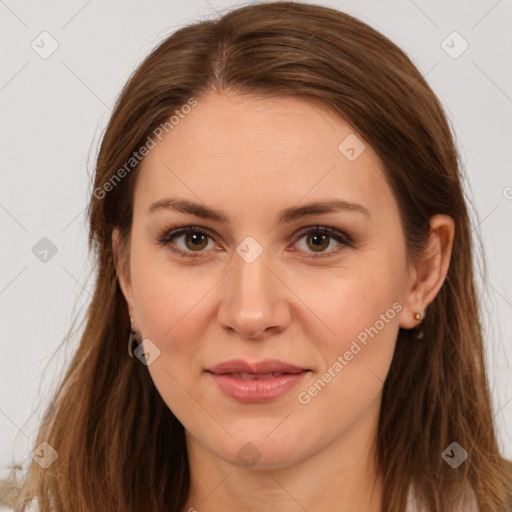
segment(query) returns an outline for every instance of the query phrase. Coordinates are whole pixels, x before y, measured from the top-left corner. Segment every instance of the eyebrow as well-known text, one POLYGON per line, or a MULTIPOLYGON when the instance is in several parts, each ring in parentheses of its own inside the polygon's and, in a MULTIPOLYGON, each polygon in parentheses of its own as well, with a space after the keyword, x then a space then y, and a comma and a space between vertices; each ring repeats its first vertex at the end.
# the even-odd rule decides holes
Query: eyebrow
MULTIPOLYGON (((320 201, 311 203, 296 207, 291 207, 281 211, 278 217, 278 224, 290 222, 309 215, 329 213, 339 211, 354 212, 363 214, 367 219, 371 220, 371 212, 363 205, 343 200, 334 199, 327 201, 320 201)), ((201 218, 213 220, 225 223, 229 225, 229 219, 225 213, 219 210, 213 209, 203 204, 196 203, 188 200, 169 198, 165 198, 152 203, 146 210, 147 215, 159 210, 166 209, 171 209, 182 213, 194 215, 201 218)))

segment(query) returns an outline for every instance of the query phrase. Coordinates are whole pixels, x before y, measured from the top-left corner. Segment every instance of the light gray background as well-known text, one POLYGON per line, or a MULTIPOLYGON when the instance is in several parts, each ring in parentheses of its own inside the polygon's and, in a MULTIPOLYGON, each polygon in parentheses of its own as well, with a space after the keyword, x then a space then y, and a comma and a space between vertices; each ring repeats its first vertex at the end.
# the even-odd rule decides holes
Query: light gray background
MULTIPOLYGON (((12 462, 26 463, 42 409, 74 350, 78 334, 65 350, 55 353, 76 312, 82 315, 94 289, 86 243, 87 233, 84 215, 98 142, 115 100, 131 72, 159 41, 182 25, 212 16, 240 3, 214 0, 170 1, 53 1, 39 2, 0 0, 0 119, 1 175, 0 198, 0 292, 1 336, 0 377, 0 478, 12 462), (49 58, 43 59, 30 47, 42 31, 48 31, 60 46, 49 58), (44 264, 31 250, 42 237, 48 237, 59 251, 44 264)), ((334 0, 321 3, 351 13, 383 33, 405 50, 442 101, 454 130, 467 175, 467 189, 474 205, 473 218, 481 234, 489 268, 488 280, 484 282, 477 271, 482 290, 488 371, 501 444, 506 457, 512 460, 512 287, 510 222, 512 218, 512 180, 510 150, 512 139, 512 30, 512 2, 504 0, 400 1, 365 0, 341 1, 334 0), (467 50, 455 59, 446 53, 441 43, 455 30, 470 44, 467 50)), ((462 42, 452 37, 445 42, 458 52, 462 42)))

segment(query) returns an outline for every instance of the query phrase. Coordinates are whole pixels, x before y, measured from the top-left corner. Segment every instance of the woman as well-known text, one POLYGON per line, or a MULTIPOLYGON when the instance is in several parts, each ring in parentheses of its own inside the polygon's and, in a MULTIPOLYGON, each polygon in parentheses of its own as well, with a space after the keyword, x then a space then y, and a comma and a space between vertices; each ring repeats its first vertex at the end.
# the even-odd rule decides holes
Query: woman
POLYGON ((97 283, 80 346, 43 422, 37 442, 40 463, 33 462, 19 507, 36 497, 41 511, 218 511, 239 510, 436 511, 506 512, 512 505, 510 465, 499 454, 482 354, 483 342, 473 278, 471 234, 456 150, 441 104, 410 60, 391 41, 351 16, 331 9, 293 2, 247 5, 219 18, 187 26, 163 41, 138 68, 122 91, 101 143, 90 207, 90 246, 97 252, 97 283))

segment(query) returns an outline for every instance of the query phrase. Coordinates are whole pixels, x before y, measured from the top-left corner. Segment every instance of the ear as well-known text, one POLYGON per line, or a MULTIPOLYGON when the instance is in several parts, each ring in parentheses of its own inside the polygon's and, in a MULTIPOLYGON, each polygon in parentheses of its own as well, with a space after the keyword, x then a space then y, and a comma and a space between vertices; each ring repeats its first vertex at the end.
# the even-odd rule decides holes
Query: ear
POLYGON ((455 231, 455 223, 452 217, 442 214, 436 214, 430 220, 429 241, 426 250, 425 255, 410 272, 403 309, 400 314, 400 328, 411 329, 417 326, 419 322, 414 317, 414 312, 419 312, 424 316, 425 309, 435 298, 442 286, 447 274, 450 262, 455 231))
POLYGON ((127 303, 129 314, 131 318, 135 318, 135 311, 132 286, 128 259, 126 256, 126 249, 121 242, 119 228, 115 227, 112 232, 112 244, 114 263, 117 271, 117 275, 120 287, 127 303))

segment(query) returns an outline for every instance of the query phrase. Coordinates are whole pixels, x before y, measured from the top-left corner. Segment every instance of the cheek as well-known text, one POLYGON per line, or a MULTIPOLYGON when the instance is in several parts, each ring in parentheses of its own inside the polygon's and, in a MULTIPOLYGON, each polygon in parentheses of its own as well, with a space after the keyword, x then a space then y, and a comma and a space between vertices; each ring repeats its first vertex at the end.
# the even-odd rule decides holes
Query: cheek
POLYGON ((402 307, 399 303, 400 291, 391 273, 379 271, 374 267, 375 274, 366 268, 360 272, 351 271, 349 276, 316 280, 314 287, 310 285, 302 291, 307 307, 314 313, 309 315, 318 325, 323 326, 324 335, 318 348, 332 357, 350 350, 353 342, 357 341, 362 348, 369 348, 371 339, 376 341, 374 350, 380 350, 378 346, 393 345, 398 329, 398 314, 402 307))
MULTIPOLYGON (((316 347, 321 356, 317 374, 304 386, 297 391, 296 399, 308 417, 315 417, 325 425, 324 435, 335 437, 364 415, 380 395, 392 360, 399 327, 398 315, 402 307, 397 299, 399 295, 389 276, 379 281, 371 277, 361 275, 357 279, 344 281, 333 286, 323 297, 323 308, 319 308, 321 320, 329 327, 329 334, 317 338, 316 347)), ((321 296, 317 295, 316 304, 320 305, 321 296)))
POLYGON ((159 248, 158 253, 147 250, 136 250, 133 255, 132 278, 134 293, 136 300, 136 308, 143 336, 149 338, 164 349, 174 346, 179 347, 190 347, 192 342, 198 339, 197 334, 204 326, 206 319, 203 308, 207 298, 208 291, 214 286, 216 281, 211 272, 208 274, 194 267, 184 268, 172 263, 159 248))
POLYGON ((374 266, 360 272, 352 272, 350 277, 323 283, 318 281, 323 293, 308 294, 308 304, 325 325, 324 335, 317 338, 315 343, 320 359, 315 377, 298 391, 297 400, 312 415, 331 425, 334 430, 342 425, 347 428, 350 423, 362 415, 380 394, 392 360, 399 327, 399 313, 403 307, 398 300, 400 292, 390 268, 385 271, 374 266))
POLYGON ((204 307, 207 293, 213 284, 196 278, 191 279, 182 271, 169 272, 168 269, 146 267, 137 275, 137 309, 144 338, 149 338, 160 350, 159 356, 147 367, 152 379, 161 397, 180 422, 186 425, 188 430, 195 434, 195 429, 212 421, 198 403, 202 401, 195 373, 200 365, 200 346, 208 321, 204 307))
POLYGON ((211 271, 207 273, 191 268, 181 268, 161 259, 157 264, 152 264, 149 252, 135 250, 133 254, 132 278, 137 314, 143 337, 151 340, 160 350, 159 356, 149 365, 148 369, 159 392, 166 403, 174 412, 187 411, 192 413, 190 393, 196 396, 196 381, 193 377, 201 365, 201 357, 200 345, 204 340, 210 316, 207 310, 209 306, 208 293, 219 279, 211 271))

